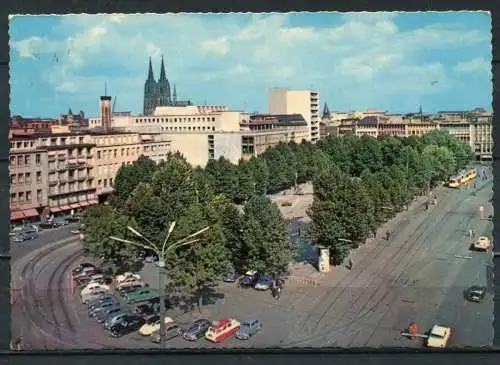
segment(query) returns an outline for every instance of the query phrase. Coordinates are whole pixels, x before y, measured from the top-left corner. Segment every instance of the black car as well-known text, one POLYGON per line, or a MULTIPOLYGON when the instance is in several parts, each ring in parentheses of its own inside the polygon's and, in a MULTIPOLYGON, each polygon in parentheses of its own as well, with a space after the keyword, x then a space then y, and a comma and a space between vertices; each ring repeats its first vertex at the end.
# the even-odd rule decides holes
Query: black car
POLYGON ((155 306, 151 304, 143 304, 136 306, 134 309, 134 313, 144 317, 146 316, 150 316, 158 313, 158 307, 155 306))
POLYGON ((194 322, 189 328, 183 331, 182 332, 182 336, 185 340, 190 341, 196 341, 200 338, 203 337, 211 325, 211 322, 207 319, 199 319, 194 322))
POLYGON ((108 329, 110 336, 115 337, 120 337, 138 330, 144 325, 145 321, 142 317, 138 316, 129 316, 123 320, 113 325, 108 329))
POLYGON ((467 300, 475 302, 479 302, 483 301, 485 297, 487 292, 487 288, 483 286, 472 286, 467 289, 467 300))
POLYGON ((137 284, 132 284, 134 285, 129 285, 122 287, 119 291, 121 297, 125 297, 128 293, 134 292, 136 290, 140 288, 143 288, 143 285, 137 284))

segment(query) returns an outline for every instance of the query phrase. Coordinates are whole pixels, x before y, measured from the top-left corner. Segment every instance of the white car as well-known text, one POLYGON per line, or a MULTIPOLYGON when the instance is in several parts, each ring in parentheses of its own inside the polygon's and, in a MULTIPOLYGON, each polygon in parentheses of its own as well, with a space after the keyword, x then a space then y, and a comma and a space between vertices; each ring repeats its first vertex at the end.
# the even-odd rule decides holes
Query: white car
POLYGON ((487 251, 490 247, 491 244, 490 239, 484 236, 480 236, 476 242, 474 244, 474 249, 480 251, 487 251))
POLYGON ((451 335, 451 328, 437 325, 434 325, 431 330, 428 338, 426 342, 426 346, 432 348, 445 348, 447 345, 451 335))
MULTIPOLYGON (((156 315, 154 316, 149 318, 144 325, 140 327, 139 332, 141 335, 145 336, 149 336, 160 329, 160 316, 156 315)), ((165 322, 166 327, 171 326, 169 325, 173 324, 173 319, 169 317, 165 317, 165 322)))
POLYGON ((101 289, 106 291, 110 291, 111 288, 107 285, 94 282, 92 282, 87 285, 81 290, 81 295, 82 297, 90 293, 95 290, 101 289))
POLYGON ((98 290, 94 290, 84 295, 82 295, 81 299, 83 304, 86 304, 94 300, 95 300, 104 295, 109 294, 109 291, 102 289, 96 289, 98 290))
POLYGON ((126 280, 141 280, 141 276, 139 274, 135 274, 130 272, 126 272, 126 273, 116 276, 115 280, 117 285, 118 285, 125 281, 126 280))

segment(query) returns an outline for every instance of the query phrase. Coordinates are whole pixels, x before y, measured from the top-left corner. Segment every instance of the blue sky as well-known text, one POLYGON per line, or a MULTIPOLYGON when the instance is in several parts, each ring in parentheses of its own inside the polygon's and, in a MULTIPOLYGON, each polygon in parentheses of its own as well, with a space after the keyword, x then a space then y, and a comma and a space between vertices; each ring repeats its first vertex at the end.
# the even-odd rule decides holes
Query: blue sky
POLYGON ((29 117, 55 117, 71 108, 75 112, 82 110, 88 115, 96 116, 98 112, 98 97, 104 93, 105 82, 109 94, 116 98, 116 111, 142 112, 144 82, 147 75, 148 57, 152 57, 156 79, 159 75, 161 53, 165 59, 167 76, 177 87, 179 97, 189 97, 196 104, 227 105, 230 109, 267 112, 267 90, 272 87, 285 87, 293 89, 314 89, 320 92, 322 105, 326 100, 332 110, 345 111, 373 108, 395 112, 413 112, 422 104, 424 111, 462 110, 480 107, 491 110, 492 95, 491 70, 491 18, 487 12, 447 12, 443 13, 344 13, 236 14, 99 15, 49 16, 15 16, 10 19, 11 69, 11 114, 29 117))

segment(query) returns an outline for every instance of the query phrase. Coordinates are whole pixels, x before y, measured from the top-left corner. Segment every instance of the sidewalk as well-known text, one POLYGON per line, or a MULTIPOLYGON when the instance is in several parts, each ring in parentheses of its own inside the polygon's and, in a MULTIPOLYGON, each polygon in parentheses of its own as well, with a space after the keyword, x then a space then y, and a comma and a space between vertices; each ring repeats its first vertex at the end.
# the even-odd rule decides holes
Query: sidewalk
MULTIPOLYGON (((429 195, 418 196, 409 205, 407 210, 400 212, 393 218, 378 228, 376 234, 376 238, 368 238, 359 248, 351 250, 350 256, 355 264, 368 254, 374 248, 379 244, 385 242, 385 235, 387 231, 393 232, 416 214, 421 213, 425 211, 425 203, 431 195, 437 194, 439 198, 447 195, 451 192, 445 187, 440 186, 429 193, 429 195)), ((330 266, 330 272, 326 273, 320 273, 312 264, 297 263, 292 266, 291 273, 288 285, 291 287, 304 286, 313 286, 320 287, 326 284, 330 287, 339 285, 348 274, 349 270, 343 265, 335 266, 330 266)), ((430 204, 429 211, 435 207, 430 204)))

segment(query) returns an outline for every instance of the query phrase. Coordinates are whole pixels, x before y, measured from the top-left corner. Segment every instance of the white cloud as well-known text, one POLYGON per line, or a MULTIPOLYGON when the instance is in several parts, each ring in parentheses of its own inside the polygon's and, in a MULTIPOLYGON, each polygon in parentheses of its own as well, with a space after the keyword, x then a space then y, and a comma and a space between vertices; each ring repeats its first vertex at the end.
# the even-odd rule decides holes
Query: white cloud
MULTIPOLYGON (((112 14, 104 16, 64 16, 55 31, 71 35, 59 40, 36 35, 25 39, 14 40, 11 44, 20 58, 35 59, 41 54, 57 53, 60 62, 48 69, 46 78, 61 93, 88 90, 93 82, 101 87, 102 79, 80 76, 78 72, 100 59, 111 65, 125 66, 135 73, 133 78, 107 78, 117 83, 117 88, 136 87, 140 89, 147 72, 147 56, 153 57, 156 78, 160 55, 164 54, 168 76, 182 79, 178 88, 182 94, 183 84, 198 85, 200 81, 210 83, 219 80, 232 80, 243 85, 258 82, 262 84, 262 94, 273 84, 285 84, 295 87, 307 87, 313 82, 321 85, 326 83, 335 84, 343 94, 356 94, 363 85, 375 85, 379 94, 415 93, 428 94, 440 92, 452 86, 448 66, 441 62, 423 62, 420 56, 425 52, 445 50, 450 53, 465 46, 487 43, 492 35, 460 24, 440 23, 429 24, 420 28, 405 30, 397 27, 397 13, 348 13, 340 17, 341 22, 321 25, 291 26, 289 14, 218 15, 183 14, 149 15, 132 15, 112 14)), ((455 65, 456 72, 473 72, 489 69, 491 65, 477 54, 473 54, 474 59, 466 63, 455 65)))
POLYGON ((461 73, 484 72, 491 73, 492 66, 491 63, 482 58, 475 58, 469 61, 459 63, 454 67, 454 71, 457 72, 461 73))
POLYGON ((229 45, 227 37, 221 37, 221 38, 206 40, 201 42, 201 46, 202 50, 206 53, 211 53, 220 55, 224 55, 228 53, 230 49, 230 45, 229 45))

